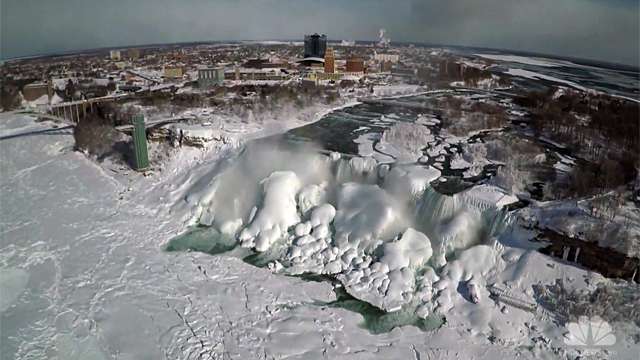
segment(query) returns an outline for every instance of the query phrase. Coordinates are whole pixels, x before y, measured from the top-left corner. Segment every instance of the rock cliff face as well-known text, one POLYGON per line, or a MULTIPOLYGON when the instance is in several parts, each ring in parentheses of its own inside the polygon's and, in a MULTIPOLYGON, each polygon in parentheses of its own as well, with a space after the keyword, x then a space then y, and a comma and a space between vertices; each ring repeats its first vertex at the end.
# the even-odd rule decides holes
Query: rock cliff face
POLYGON ((169 141, 174 147, 183 146, 187 146, 203 148, 208 142, 215 141, 220 141, 226 143, 233 141, 233 140, 219 131, 210 129, 205 127, 199 128, 192 126, 193 127, 185 128, 165 127, 149 129, 148 134, 149 141, 169 141))
POLYGON ((619 252, 609 248, 602 247, 595 243, 589 242, 576 238, 571 238, 565 235, 546 229, 537 238, 541 241, 550 242, 550 245, 540 250, 542 253, 584 266, 586 268, 600 273, 604 276, 612 278, 620 278, 640 283, 640 259, 632 257, 628 257, 619 252))

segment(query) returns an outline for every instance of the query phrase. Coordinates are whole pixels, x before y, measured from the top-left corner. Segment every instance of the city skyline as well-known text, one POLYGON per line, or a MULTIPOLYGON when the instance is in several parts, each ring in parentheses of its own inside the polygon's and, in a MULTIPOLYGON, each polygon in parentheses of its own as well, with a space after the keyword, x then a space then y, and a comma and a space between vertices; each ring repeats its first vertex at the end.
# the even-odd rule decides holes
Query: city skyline
POLYGON ((104 4, 94 1, 61 0, 53 4, 30 0, 24 1, 7 0, 2 3, 2 46, 1 57, 5 59, 95 48, 203 41, 271 40, 301 40, 305 33, 327 33, 329 40, 376 40, 379 28, 385 28, 392 41, 493 48, 572 57, 638 66, 640 48, 638 42, 638 2, 631 0, 602 1, 598 0, 539 0, 534 2, 493 0, 475 1, 461 0, 452 2, 407 0, 398 2, 379 0, 371 2, 355 1, 345 4, 332 0, 323 2, 276 0, 205 1, 196 0, 180 3, 167 0, 144 0, 133 3, 122 0, 104 4))

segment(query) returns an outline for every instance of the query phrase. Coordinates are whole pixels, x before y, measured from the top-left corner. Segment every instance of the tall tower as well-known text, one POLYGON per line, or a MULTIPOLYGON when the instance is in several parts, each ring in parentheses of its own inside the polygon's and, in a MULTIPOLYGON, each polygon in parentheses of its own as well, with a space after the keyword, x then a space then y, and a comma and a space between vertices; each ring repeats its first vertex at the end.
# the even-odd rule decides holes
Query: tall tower
POLYGON ((52 100, 54 92, 52 79, 53 78, 49 77, 47 79, 47 86, 48 104, 50 107, 52 100))
POLYGON ((324 65, 324 72, 333 74, 335 71, 335 59, 334 52, 333 48, 328 48, 325 53, 325 59, 324 57, 325 62, 324 65))
POLYGON ((149 163, 147 149, 146 135, 145 124, 143 115, 137 115, 133 117, 132 122, 134 127, 133 134, 134 145, 135 159, 135 170, 139 171, 143 171, 149 168, 149 163))

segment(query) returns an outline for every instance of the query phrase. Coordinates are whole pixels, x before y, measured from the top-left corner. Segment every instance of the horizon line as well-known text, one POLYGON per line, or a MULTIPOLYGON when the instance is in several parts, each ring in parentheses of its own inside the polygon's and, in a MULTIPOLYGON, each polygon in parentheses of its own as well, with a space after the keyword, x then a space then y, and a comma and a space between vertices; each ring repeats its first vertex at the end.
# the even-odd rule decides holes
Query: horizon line
MULTIPOLYGON (((164 46, 182 46, 198 44, 209 44, 220 43, 239 44, 245 42, 265 42, 269 41, 290 42, 303 42, 303 39, 244 39, 240 40, 202 40, 186 41, 163 43, 154 43, 130 45, 106 46, 91 48, 86 48, 52 52, 48 53, 38 53, 8 58, 0 58, 3 63, 7 62, 52 57, 61 57, 88 54, 94 52, 113 50, 120 50, 136 48, 146 48, 164 46)), ((550 59, 562 60, 574 62, 577 64, 601 67, 614 67, 613 69, 640 72, 640 64, 636 65, 607 61, 591 58, 583 58, 524 50, 519 50, 488 47, 469 45, 458 45, 435 43, 412 41, 392 41, 390 46, 397 45, 409 45, 440 48, 457 48, 504 52, 519 55, 533 56, 550 59)), ((378 40, 346 40, 352 41, 356 44, 361 43, 375 44, 378 40)), ((338 43, 346 39, 340 40, 328 40, 327 43, 338 43)))

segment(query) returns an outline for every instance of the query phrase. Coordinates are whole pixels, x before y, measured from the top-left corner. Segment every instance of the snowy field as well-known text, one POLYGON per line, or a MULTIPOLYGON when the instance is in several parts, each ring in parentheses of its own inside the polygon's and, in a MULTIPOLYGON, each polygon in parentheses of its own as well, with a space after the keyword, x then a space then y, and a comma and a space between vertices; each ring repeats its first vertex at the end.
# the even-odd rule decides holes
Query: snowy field
MULTIPOLYGON (((238 140, 176 154, 164 171, 145 176, 112 172, 73 150, 73 137, 69 129, 42 132, 51 126, 20 115, 0 114, 0 136, 25 134, 0 140, 1 189, 0 194, 0 352, 2 359, 423 359, 575 358, 584 351, 564 344, 567 329, 555 322, 551 313, 535 305, 533 285, 552 284, 561 278, 569 288, 584 289, 611 282, 596 274, 546 257, 527 241, 527 232, 512 224, 501 208, 514 200, 506 192, 489 185, 477 186, 451 197, 436 194, 428 184, 440 176, 439 169, 411 164, 390 167, 371 158, 321 154, 313 149, 264 144, 243 146, 238 140), (498 302, 490 298, 490 289, 500 294, 498 302)), ((617 344, 600 351, 598 356, 631 360, 639 350, 631 337, 637 330, 632 323, 613 323, 617 344)), ((261 138, 305 123, 293 121, 275 128, 235 128, 235 139, 261 138)), ((403 158, 415 160, 416 154, 409 141, 403 158)), ((398 143, 390 131, 387 144, 398 143)))

